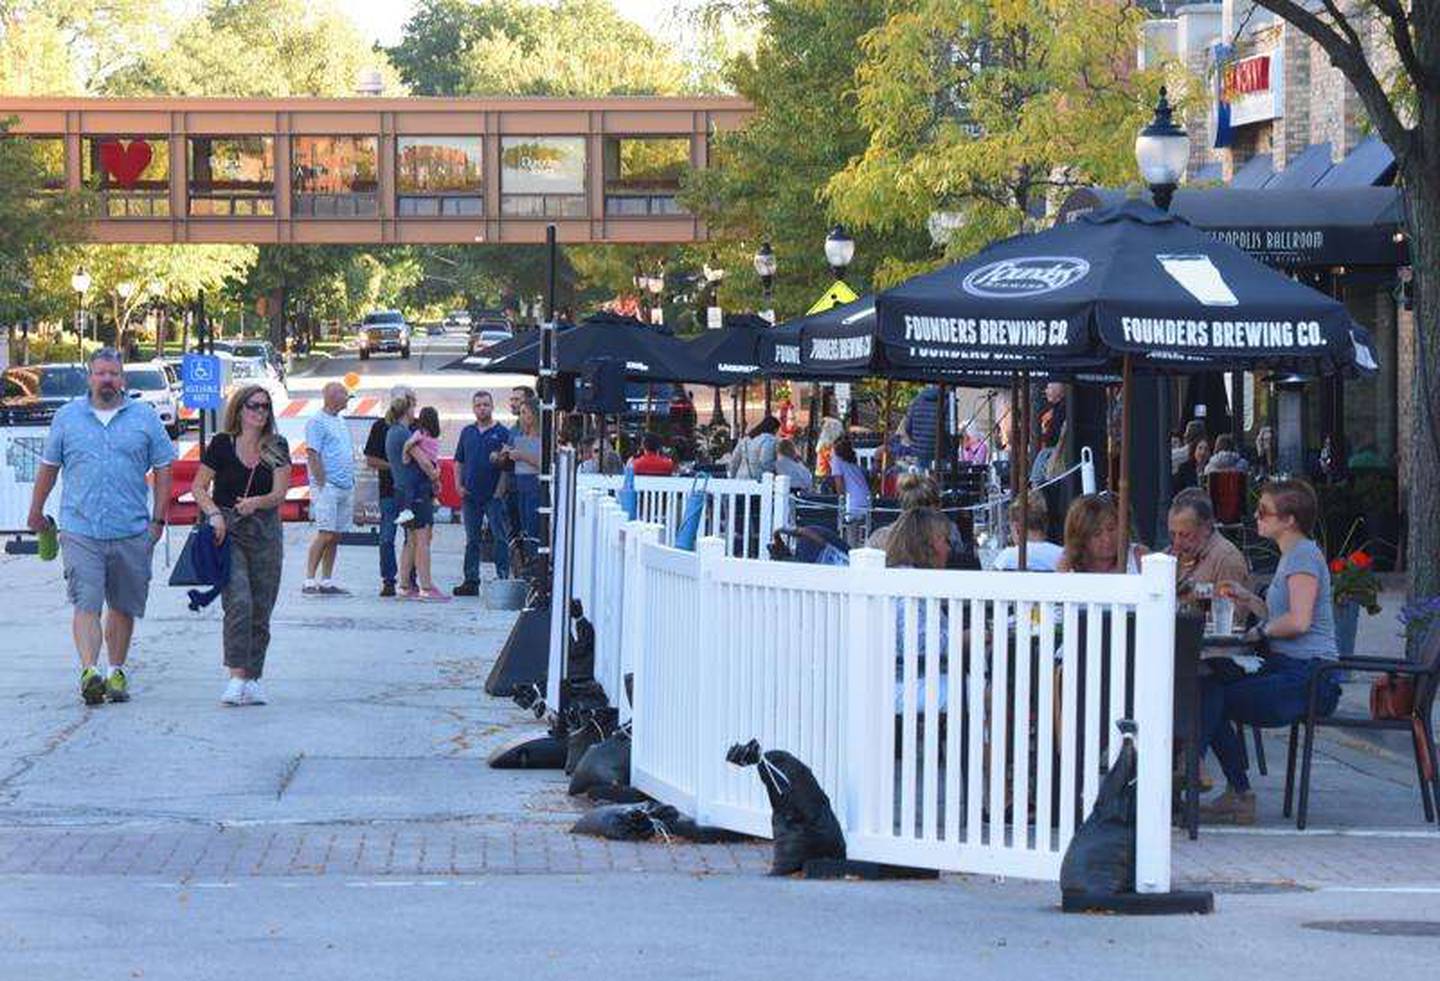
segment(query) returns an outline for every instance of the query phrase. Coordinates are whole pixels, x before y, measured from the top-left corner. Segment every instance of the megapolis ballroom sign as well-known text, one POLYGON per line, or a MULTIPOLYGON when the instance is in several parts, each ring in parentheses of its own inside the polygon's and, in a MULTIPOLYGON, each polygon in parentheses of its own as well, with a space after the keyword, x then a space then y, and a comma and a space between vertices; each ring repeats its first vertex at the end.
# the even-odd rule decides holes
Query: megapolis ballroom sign
POLYGON ((992 262, 971 271, 962 282, 961 289, 972 296, 991 299, 1027 298, 1062 290, 1085 278, 1090 270, 1089 261, 1078 257, 1062 256, 1028 256, 1004 259, 992 262))

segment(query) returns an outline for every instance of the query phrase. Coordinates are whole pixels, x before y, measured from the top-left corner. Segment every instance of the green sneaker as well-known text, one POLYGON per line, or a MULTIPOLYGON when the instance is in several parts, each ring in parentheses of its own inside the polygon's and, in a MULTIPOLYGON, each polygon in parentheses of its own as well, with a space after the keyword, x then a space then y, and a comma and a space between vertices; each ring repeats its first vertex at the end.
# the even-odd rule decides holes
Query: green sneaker
POLYGON ((109 702, 127 702, 130 698, 128 690, 128 680, 122 669, 113 668, 106 683, 106 694, 109 702))
POLYGON ((106 680, 96 668, 91 667, 83 670, 80 683, 81 695, 86 705, 95 705, 100 704, 105 700, 106 680))

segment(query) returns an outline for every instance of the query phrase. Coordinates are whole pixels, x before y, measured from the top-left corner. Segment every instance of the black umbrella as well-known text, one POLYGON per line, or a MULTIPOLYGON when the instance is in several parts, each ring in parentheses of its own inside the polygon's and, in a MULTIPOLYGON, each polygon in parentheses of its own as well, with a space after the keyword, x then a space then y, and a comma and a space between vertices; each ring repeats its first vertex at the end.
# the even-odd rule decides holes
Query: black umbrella
MULTIPOLYGON (((680 340, 634 318, 600 313, 586 318, 579 326, 563 331, 557 341, 559 370, 563 374, 579 374, 588 363, 602 359, 620 359, 626 363, 626 378, 645 381, 685 381, 703 372, 680 340)), ((448 367, 489 373, 538 374, 540 352, 537 334, 533 343, 517 346, 502 356, 485 358, 481 365, 479 356, 462 359, 448 367)))
POLYGON ((1047 230, 1002 241, 967 260, 912 279, 878 296, 876 306, 883 357, 903 368, 1074 372, 1119 367, 1123 374, 1123 426, 1120 494, 1121 568, 1128 543, 1129 428, 1134 370, 1162 373, 1227 370, 1368 371, 1377 367, 1372 340, 1339 302, 1291 280, 1230 245, 1211 239, 1182 220, 1134 199, 1047 230))
MULTIPOLYGON (((493 371, 490 365, 532 349, 538 352, 540 330, 530 329, 515 333, 508 339, 491 345, 476 353, 467 355, 441 366, 440 370, 481 371, 486 372, 493 371)), ((571 330, 575 325, 561 322, 558 326, 561 333, 571 330)), ((511 373, 535 373, 516 370, 511 373)), ((531 357, 538 357, 537 353, 531 357)))
POLYGON ((695 337, 683 342, 687 354, 703 372, 685 381, 714 386, 726 386, 745 383, 757 377, 762 373, 764 366, 760 358, 760 348, 764 337, 774 330, 766 320, 754 315, 726 315, 721 329, 707 330, 695 337))
POLYGON ((1182 220, 1135 199, 1047 230, 998 242, 973 258, 912 279, 878 296, 876 306, 884 358, 901 369, 1050 369, 1058 372, 1129 364, 1136 370, 1162 373, 1263 369, 1325 373, 1348 370, 1369 371, 1377 366, 1369 334, 1355 324, 1342 304, 1267 267, 1231 245, 1212 239, 1182 220))

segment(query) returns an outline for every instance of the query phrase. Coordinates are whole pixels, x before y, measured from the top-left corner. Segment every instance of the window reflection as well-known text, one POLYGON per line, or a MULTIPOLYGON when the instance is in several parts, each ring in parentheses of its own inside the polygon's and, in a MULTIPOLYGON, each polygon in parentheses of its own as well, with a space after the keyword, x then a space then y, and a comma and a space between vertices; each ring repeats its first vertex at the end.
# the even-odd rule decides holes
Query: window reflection
POLYGON ((164 217, 169 215, 169 140, 162 136, 108 136, 85 138, 82 142, 82 181, 98 193, 101 214, 108 218, 164 217))
POLYGON ((273 216, 275 203, 274 138, 262 136, 190 138, 189 213, 198 216, 273 216))
POLYGON ((642 216, 680 214, 682 210, 677 201, 682 175, 690 160, 690 141, 686 138, 638 137, 622 138, 610 137, 605 140, 605 214, 612 216, 642 216))
POLYGON ((450 217, 479 216, 483 214, 482 140, 478 137, 443 137, 402 137, 397 142, 396 184, 399 216, 450 217))
POLYGON ((541 218, 562 217, 584 217, 587 212, 585 193, 586 154, 584 137, 503 137, 501 143, 501 211, 504 216, 541 218))
POLYGON ((378 186, 377 177, 378 139, 372 136, 298 136, 292 140, 293 165, 292 212, 296 217, 372 217, 378 214, 378 186))

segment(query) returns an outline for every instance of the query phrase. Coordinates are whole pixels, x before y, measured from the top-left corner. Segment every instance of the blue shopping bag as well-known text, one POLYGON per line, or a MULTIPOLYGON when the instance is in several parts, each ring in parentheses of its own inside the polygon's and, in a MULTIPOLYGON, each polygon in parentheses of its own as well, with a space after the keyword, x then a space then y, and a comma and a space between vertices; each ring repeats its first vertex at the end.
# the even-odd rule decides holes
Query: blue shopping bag
POLYGON ((617 494, 617 502, 625 512, 629 520, 635 520, 638 512, 638 495, 635 488, 635 476, 632 464, 626 463, 624 471, 623 482, 617 494))
POLYGON ((697 476, 687 497, 682 518, 676 533, 675 548, 691 551, 695 550, 701 521, 706 503, 710 476, 708 472, 697 476))

